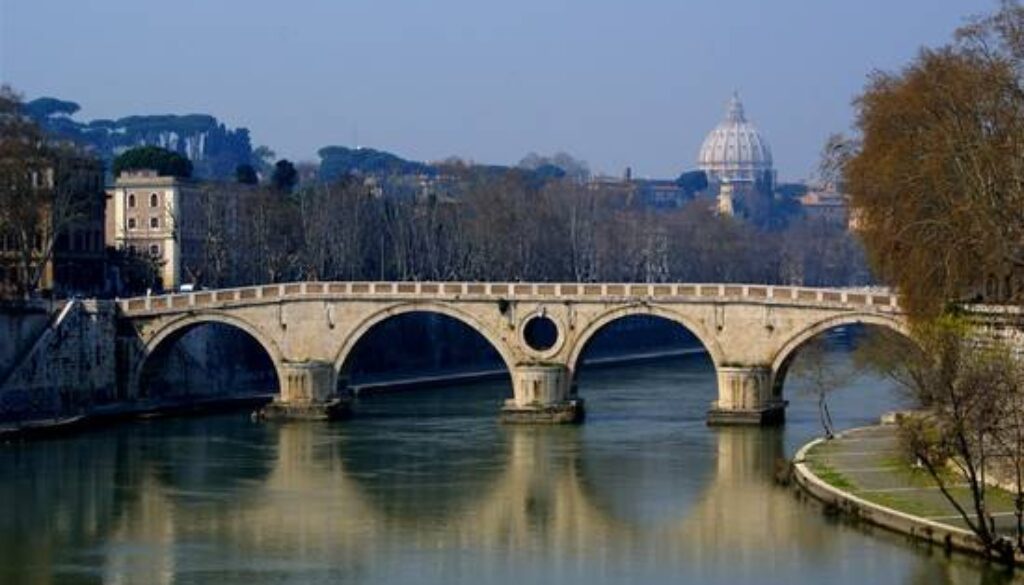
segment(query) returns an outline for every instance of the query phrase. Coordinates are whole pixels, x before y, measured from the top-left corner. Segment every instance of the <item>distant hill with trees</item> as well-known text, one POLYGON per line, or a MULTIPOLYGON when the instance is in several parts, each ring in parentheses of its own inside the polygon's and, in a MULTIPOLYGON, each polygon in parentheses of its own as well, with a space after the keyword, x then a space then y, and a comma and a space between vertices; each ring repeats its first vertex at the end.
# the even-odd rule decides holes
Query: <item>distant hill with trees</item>
POLYGON ((543 176, 558 177, 567 177, 572 180, 583 182, 589 179, 591 174, 589 167, 586 162, 575 158, 564 152, 559 152, 549 157, 530 152, 520 161, 517 167, 536 172, 543 176))
POLYGON ((407 160, 389 152, 368 148, 350 148, 342 146, 327 146, 317 151, 321 159, 320 172, 320 180, 327 182, 335 181, 347 175, 385 176, 404 175, 437 175, 437 169, 425 163, 407 160))
POLYGON ((428 163, 406 159, 390 152, 368 148, 350 148, 342 146, 327 146, 317 151, 321 159, 319 174, 320 182, 331 183, 353 176, 372 177, 385 193, 394 196, 407 195, 417 191, 419 177, 455 179, 444 182, 450 187, 444 190, 450 195, 456 195, 466 187, 459 184, 483 180, 493 180, 507 176, 518 176, 530 189, 537 190, 550 182, 565 179, 582 181, 590 175, 586 163, 561 152, 550 158, 531 153, 516 166, 479 164, 454 157, 434 163, 428 163))
POLYGON ((124 171, 148 169, 156 171, 158 175, 185 178, 191 177, 193 170, 193 165, 188 158, 176 152, 154 146, 144 146, 127 150, 115 158, 112 164, 112 172, 115 177, 124 171))
POLYGON ((50 97, 42 97, 25 103, 24 111, 45 131, 51 135, 69 139, 92 150, 97 156, 109 164, 116 156, 129 149, 141 146, 156 146, 179 153, 192 161, 195 175, 201 178, 232 179, 239 165, 254 164, 253 153, 248 128, 231 129, 211 115, 201 114, 175 115, 138 115, 123 117, 116 120, 97 119, 86 122, 76 120, 72 117, 81 109, 78 103, 50 97))

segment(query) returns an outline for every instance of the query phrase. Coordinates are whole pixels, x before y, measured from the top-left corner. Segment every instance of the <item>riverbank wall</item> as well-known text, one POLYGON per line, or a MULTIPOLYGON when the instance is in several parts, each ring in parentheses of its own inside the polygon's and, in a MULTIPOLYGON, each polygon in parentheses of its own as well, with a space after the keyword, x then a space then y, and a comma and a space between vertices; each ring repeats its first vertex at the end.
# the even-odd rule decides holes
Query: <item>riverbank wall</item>
POLYGON ((0 306, 0 439, 58 433, 135 417, 198 413, 235 408, 257 407, 271 400, 276 392, 276 380, 268 380, 264 371, 249 372, 245 365, 245 347, 239 347, 238 333, 199 329, 176 346, 161 366, 160 379, 153 380, 154 388, 171 387, 172 391, 158 391, 146 396, 128 396, 124 394, 125 361, 119 354, 127 350, 119 346, 119 323, 114 302, 71 300, 65 302, 33 301, 8 302, 0 306), (237 359, 226 360, 226 353, 237 359))
POLYGON ((82 415, 97 407, 117 401, 116 315, 114 305, 106 302, 73 300, 54 305, 29 302, 5 305, 0 312, 0 330, 4 335, 0 353, 0 414, 0 424, 17 424, 22 422, 58 419, 82 415))

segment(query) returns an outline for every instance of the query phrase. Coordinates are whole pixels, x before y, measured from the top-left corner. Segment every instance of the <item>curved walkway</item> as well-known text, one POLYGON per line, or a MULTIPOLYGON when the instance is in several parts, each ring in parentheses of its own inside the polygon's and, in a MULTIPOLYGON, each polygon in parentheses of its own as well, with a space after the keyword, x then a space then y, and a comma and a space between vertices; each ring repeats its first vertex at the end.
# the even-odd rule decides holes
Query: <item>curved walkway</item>
MULTIPOLYGON (((794 475, 797 482, 805 491, 826 504, 854 517, 898 532, 960 550, 980 552, 977 541, 953 506, 945 498, 926 471, 913 468, 899 452, 896 425, 881 425, 845 431, 829 442, 819 438, 800 449, 794 458, 794 475)), ((1012 536, 1015 522, 1012 494, 990 486, 987 497, 989 506, 999 531, 1012 536)), ((970 496, 965 486, 957 485, 951 490, 961 504, 970 509, 970 496)))

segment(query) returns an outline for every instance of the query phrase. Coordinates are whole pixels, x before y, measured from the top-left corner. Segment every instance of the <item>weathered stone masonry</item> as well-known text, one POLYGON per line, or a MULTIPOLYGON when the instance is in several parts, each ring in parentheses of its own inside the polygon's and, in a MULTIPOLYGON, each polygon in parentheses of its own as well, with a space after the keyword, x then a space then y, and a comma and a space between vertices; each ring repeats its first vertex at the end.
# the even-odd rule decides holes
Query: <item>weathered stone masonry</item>
MULTIPOLYGON (((120 399, 116 392, 117 358, 115 348, 116 307, 113 302, 68 301, 48 318, 49 323, 40 329, 36 329, 16 340, 8 340, 2 351, 13 365, 0 380, 0 422, 14 422, 67 417, 90 413, 100 406, 115 403, 120 399)), ((6 311, 0 318, 6 321, 26 319, 22 311, 6 311)))

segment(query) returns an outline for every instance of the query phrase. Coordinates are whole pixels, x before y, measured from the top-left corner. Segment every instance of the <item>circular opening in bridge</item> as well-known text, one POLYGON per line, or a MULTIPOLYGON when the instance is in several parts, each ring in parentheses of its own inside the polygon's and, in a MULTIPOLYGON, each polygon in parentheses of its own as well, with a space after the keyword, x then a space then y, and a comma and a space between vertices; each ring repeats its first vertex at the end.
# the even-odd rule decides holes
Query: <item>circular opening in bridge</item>
POLYGON ((553 320, 543 315, 538 315, 528 320, 524 326, 523 333, 524 339, 528 346, 536 351, 546 351, 554 347, 558 339, 558 328, 553 320))

